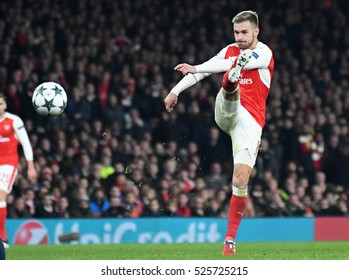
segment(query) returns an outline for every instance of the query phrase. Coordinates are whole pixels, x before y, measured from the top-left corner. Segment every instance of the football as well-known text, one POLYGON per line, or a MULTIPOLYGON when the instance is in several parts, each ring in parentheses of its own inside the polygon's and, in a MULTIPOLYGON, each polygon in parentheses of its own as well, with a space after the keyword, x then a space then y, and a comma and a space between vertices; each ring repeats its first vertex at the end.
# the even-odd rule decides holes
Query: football
POLYGON ((67 105, 67 95, 64 89, 60 84, 53 82, 45 82, 36 87, 33 93, 32 102, 33 106, 37 113, 44 116, 57 116, 61 114, 65 109, 67 105))

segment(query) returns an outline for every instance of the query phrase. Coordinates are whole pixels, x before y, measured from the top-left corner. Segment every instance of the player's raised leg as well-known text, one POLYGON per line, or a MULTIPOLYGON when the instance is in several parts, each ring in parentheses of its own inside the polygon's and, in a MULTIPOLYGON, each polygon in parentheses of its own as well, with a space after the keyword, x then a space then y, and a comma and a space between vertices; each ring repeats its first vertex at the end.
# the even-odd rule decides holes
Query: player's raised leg
POLYGON ((234 117, 238 110, 239 110, 240 102, 239 77, 242 69, 249 61, 252 55, 251 50, 246 50, 241 53, 234 63, 231 69, 225 73, 222 81, 222 85, 221 89, 217 95, 216 99, 215 110, 215 120, 218 126, 224 131, 229 134, 235 124, 236 119, 234 117))
POLYGON ((239 80, 241 71, 246 65, 250 60, 252 56, 252 51, 249 49, 247 49, 241 53, 236 60, 229 71, 226 72, 224 76, 222 81, 223 95, 224 98, 230 101, 234 101, 239 99, 240 98, 240 94, 238 90, 239 86, 239 80))
POLYGON ((228 76, 229 80, 231 83, 235 83, 239 81, 241 71, 246 65, 250 60, 252 56, 252 50, 248 49, 246 49, 241 53, 236 61, 236 65, 228 72, 228 76))

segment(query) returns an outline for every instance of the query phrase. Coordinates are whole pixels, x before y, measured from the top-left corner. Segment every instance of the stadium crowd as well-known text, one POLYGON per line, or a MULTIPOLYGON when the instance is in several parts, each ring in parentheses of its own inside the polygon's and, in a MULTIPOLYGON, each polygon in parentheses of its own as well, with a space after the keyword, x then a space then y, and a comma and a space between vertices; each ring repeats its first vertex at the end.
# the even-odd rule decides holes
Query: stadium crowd
POLYGON ((245 217, 292 216, 349 216, 349 192, 349 40, 348 19, 345 14, 349 7, 346 0, 261 1, 209 0, 196 1, 162 0, 110 0, 62 1, 6 0, 0 2, 0 91, 8 96, 8 111, 20 115, 24 121, 34 150, 36 168, 40 177, 36 184, 30 184, 24 175, 25 161, 21 156, 18 178, 8 199, 8 218, 135 217, 175 216, 182 217, 226 217, 230 198, 232 161, 230 140, 214 123, 214 100, 221 84, 222 75, 213 75, 181 94, 175 113, 168 114, 164 109, 163 98, 181 77, 172 67, 181 62, 195 63, 206 60, 232 41, 231 17, 242 9, 255 9, 260 16, 261 40, 270 46, 275 56, 275 73, 267 108, 267 122, 264 130, 261 148, 249 187, 249 202, 245 213, 245 217), (53 118, 39 116, 31 105, 31 94, 39 83, 49 80, 61 83, 68 95, 68 105, 63 115, 53 118))

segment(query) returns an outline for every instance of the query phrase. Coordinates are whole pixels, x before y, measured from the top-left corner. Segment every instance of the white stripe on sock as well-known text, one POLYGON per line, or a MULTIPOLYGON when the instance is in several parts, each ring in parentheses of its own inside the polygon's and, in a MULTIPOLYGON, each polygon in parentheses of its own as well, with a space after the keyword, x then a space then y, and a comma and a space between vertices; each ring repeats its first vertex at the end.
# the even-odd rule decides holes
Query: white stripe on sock
POLYGON ((248 193, 247 189, 247 185, 245 188, 240 188, 233 186, 232 185, 233 195, 240 197, 247 197, 248 193))

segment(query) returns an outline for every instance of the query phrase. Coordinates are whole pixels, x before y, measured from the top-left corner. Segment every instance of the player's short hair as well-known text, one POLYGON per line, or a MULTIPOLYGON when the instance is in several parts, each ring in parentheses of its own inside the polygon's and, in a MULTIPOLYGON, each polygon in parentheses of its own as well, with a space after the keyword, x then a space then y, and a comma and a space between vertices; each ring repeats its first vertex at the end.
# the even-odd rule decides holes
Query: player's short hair
POLYGON ((7 100, 6 95, 0 92, 0 98, 2 98, 5 102, 6 104, 7 100))
POLYGON ((257 27, 259 26, 259 22, 258 15, 255 11, 248 10, 238 13, 232 20, 232 24, 239 23, 246 21, 248 21, 255 25, 257 27))

